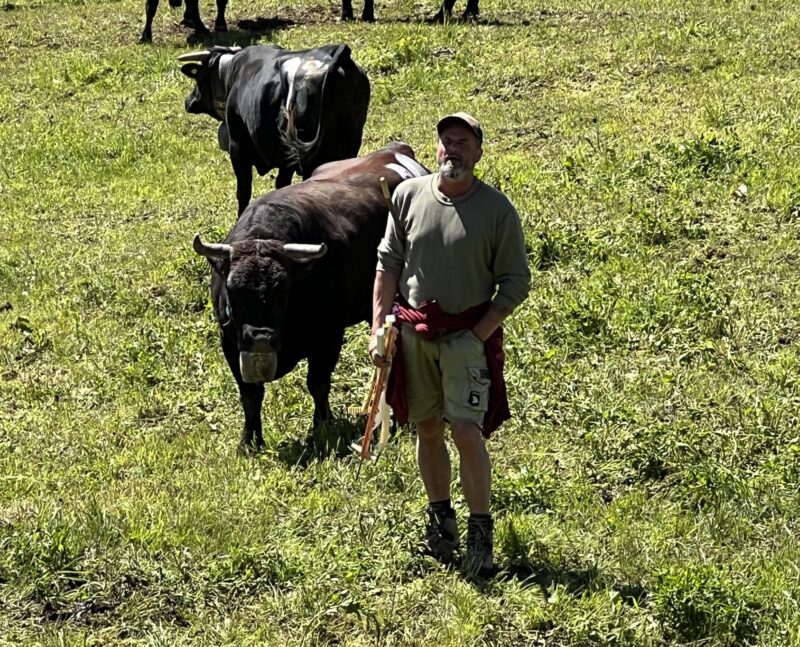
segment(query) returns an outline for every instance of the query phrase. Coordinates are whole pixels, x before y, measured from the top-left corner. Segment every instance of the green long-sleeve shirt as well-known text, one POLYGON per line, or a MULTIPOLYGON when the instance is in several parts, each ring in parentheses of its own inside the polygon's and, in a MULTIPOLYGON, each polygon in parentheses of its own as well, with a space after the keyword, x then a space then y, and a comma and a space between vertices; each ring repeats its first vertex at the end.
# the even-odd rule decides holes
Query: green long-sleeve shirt
POLYGON ((378 270, 398 276, 400 293, 414 308, 426 301, 437 300, 444 311, 453 314, 490 300, 512 310, 524 300, 529 292, 531 276, 526 256, 520 219, 514 207, 504 194, 476 179, 469 192, 452 200, 437 189, 437 174, 404 180, 396 189, 393 199, 400 218, 389 217, 385 234, 378 248, 378 270))

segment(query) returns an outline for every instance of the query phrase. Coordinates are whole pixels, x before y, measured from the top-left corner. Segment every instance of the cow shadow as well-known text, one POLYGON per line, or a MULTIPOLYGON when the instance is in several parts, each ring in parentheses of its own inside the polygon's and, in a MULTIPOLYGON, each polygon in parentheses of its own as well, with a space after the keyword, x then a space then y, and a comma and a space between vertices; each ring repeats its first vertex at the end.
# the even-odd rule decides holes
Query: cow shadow
POLYGON ((288 439, 280 442, 276 448, 277 458, 287 465, 305 467, 315 460, 321 460, 331 457, 341 459, 354 453, 350 445, 362 437, 364 429, 364 421, 360 419, 348 419, 340 418, 327 421, 311 429, 305 438, 288 439))
POLYGON ((191 33, 187 38, 187 44, 194 46, 199 45, 210 46, 214 45, 223 46, 245 46, 257 44, 264 39, 272 41, 278 32, 294 27, 297 23, 291 19, 256 17, 257 18, 242 19, 236 22, 236 28, 223 32, 212 31, 204 34, 191 33))

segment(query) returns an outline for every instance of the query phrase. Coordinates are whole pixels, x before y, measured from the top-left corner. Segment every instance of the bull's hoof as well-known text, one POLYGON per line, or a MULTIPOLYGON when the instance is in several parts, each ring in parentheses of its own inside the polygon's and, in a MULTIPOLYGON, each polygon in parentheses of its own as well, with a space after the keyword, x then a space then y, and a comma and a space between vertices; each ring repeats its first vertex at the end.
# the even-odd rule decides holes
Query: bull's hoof
POLYGON ((227 32, 228 30, 227 25, 225 21, 216 21, 215 24, 215 31, 218 32, 227 32))
POLYGON ((354 17, 352 11, 350 12, 345 12, 343 11, 340 16, 340 20, 344 22, 349 22, 354 20, 354 17))
POLYGON ((138 41, 139 44, 151 44, 152 42, 152 34, 150 33, 143 32, 138 41))
POLYGON ((478 22, 479 18, 479 13, 477 9, 474 10, 468 9, 461 15, 461 22, 478 22))
POLYGON ((374 13, 362 13, 361 19, 363 22, 367 22, 371 23, 375 22, 375 18, 374 13))

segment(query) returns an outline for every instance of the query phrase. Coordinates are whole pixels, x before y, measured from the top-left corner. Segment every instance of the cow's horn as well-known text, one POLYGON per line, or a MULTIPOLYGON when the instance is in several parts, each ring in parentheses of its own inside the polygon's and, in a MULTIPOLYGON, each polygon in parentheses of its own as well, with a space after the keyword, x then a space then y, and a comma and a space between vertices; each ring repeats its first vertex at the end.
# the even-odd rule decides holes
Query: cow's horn
POLYGON ((320 244, 308 244, 286 243, 283 247, 283 251, 291 260, 303 263, 322 257, 327 251, 327 247, 324 243, 320 244))
POLYGON ((231 254, 232 249, 231 245, 225 244, 207 244, 202 242, 199 234, 196 234, 193 241, 193 248, 196 253, 207 258, 214 258, 229 259, 231 254))
POLYGON ((207 60, 211 53, 209 50, 198 51, 192 52, 178 56, 178 60, 184 62, 204 62, 207 60))

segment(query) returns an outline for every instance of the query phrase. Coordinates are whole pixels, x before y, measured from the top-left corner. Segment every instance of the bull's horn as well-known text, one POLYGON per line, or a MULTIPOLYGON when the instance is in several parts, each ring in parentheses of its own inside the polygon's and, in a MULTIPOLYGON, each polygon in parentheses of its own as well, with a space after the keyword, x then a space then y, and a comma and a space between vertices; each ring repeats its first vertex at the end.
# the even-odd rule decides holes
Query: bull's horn
POLYGON ((229 259, 231 254, 232 248, 230 244, 209 244, 203 243, 198 232, 195 236, 193 242, 193 248, 196 253, 207 258, 214 258, 229 259))
POLYGON ((188 53, 178 56, 178 60, 184 62, 204 62, 207 60, 211 53, 209 50, 202 50, 188 53))
POLYGON ((286 243, 283 247, 284 252, 291 260, 302 263, 307 262, 322 257, 327 251, 327 247, 324 243, 320 244, 308 244, 286 243))

